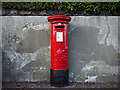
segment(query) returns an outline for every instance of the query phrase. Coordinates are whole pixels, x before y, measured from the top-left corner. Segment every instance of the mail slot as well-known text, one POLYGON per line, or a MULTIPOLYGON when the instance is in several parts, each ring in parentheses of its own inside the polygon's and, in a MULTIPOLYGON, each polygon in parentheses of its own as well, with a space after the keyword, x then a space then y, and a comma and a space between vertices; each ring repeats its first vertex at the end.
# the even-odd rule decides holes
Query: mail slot
POLYGON ((51 63, 50 78, 50 84, 53 86, 64 86, 68 85, 68 22, 72 21, 71 20, 71 17, 63 15, 52 15, 54 16, 50 16, 49 15, 48 20, 51 24, 51 63))
POLYGON ((55 28, 64 28, 64 26, 55 26, 55 28))

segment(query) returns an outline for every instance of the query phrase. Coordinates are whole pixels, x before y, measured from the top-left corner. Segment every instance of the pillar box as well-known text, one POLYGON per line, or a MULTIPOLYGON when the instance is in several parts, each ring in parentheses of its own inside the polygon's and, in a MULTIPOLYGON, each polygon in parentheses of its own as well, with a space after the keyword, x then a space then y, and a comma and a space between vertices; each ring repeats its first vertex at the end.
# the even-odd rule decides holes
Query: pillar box
POLYGON ((68 85, 68 22, 72 21, 71 20, 71 17, 63 15, 52 15, 54 16, 50 16, 47 18, 48 20, 51 24, 51 63, 50 78, 50 84, 53 86, 64 86, 68 85))

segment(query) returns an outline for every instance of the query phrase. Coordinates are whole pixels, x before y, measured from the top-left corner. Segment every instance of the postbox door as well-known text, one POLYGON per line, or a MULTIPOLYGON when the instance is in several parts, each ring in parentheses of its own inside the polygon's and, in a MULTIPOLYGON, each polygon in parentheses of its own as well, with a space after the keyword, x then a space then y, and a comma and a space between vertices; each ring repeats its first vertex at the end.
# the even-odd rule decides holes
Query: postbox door
POLYGON ((53 38, 53 41, 51 41, 52 46, 51 49, 51 68, 55 70, 61 70, 68 69, 68 39, 67 41, 68 37, 68 27, 67 29, 68 25, 67 27, 68 24, 63 24, 59 25, 57 24, 53 24, 53 28, 52 26, 53 31, 51 35, 54 35, 50 37, 53 38))

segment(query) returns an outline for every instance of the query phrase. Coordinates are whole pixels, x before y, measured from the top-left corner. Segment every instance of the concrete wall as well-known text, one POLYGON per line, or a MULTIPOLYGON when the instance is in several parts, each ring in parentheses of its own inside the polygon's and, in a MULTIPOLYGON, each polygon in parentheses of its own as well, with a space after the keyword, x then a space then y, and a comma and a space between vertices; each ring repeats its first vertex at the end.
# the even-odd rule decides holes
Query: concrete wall
MULTIPOLYGON (((0 16, 0 88, 1 90, 2 86, 2 47, 1 49, 2 43, 2 16, 0 16)), ((0 15, 2 14, 2 5, 0 1, 0 15)))
MULTIPOLYGON (((99 82, 106 82, 110 81, 117 82, 118 78, 118 53, 120 53, 118 50, 118 17, 116 16, 72 16, 72 20, 69 25, 69 33, 68 31, 69 39, 69 61, 69 79, 73 81, 84 82, 84 81, 99 82)), ((49 80, 50 58, 50 25, 48 21, 46 16, 3 16, 2 19, 2 38, 3 60, 3 81, 17 81, 15 82, 24 81, 30 81, 34 82, 39 81, 47 81, 49 80)))
POLYGON ((2 20, 0 15, 0 90, 2 87, 2 47, 1 49, 2 43, 2 20))

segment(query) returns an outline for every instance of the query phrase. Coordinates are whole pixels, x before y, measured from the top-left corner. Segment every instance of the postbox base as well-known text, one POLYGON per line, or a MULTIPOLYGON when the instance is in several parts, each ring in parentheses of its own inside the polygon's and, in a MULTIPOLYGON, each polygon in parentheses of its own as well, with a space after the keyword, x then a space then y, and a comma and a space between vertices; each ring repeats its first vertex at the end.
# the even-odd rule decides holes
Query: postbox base
POLYGON ((50 82, 51 86, 62 87, 69 85, 68 84, 68 69, 66 70, 55 70, 51 69, 50 74, 50 82))

